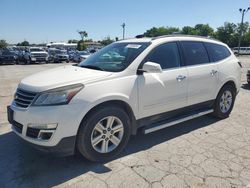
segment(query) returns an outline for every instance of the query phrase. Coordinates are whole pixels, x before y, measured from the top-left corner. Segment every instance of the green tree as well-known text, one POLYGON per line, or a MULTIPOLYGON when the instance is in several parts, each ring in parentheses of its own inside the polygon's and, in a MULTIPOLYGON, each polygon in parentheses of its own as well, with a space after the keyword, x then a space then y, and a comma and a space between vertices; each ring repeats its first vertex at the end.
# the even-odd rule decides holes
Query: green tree
POLYGON ((84 41, 85 38, 88 37, 88 33, 86 31, 82 30, 83 31, 78 31, 78 32, 80 36, 82 41, 84 41))
POLYGON ((17 44, 17 46, 29 46, 30 45, 28 41, 27 42, 26 40, 22 42, 17 44))
POLYGON ((196 28, 194 28, 190 26, 184 26, 182 29, 181 33, 183 34, 190 35, 197 35, 197 33, 195 29, 196 28))
POLYGON ((78 43, 78 40, 74 39, 70 39, 69 41, 68 39, 68 43, 78 43))
POLYGON ((242 24, 237 24, 238 28, 237 26, 237 34, 239 39, 241 30, 242 28, 242 35, 241 46, 249 46, 250 41, 249 40, 248 35, 249 37, 248 31, 249 33, 249 24, 250 23, 246 22, 242 24))
POLYGON ((226 22, 225 21, 224 26, 218 27, 216 32, 215 33, 215 38, 227 44, 228 46, 233 47, 237 46, 238 42, 238 39, 239 35, 237 31, 237 25, 233 23, 226 22))
POLYGON ((212 28, 207 24, 197 24, 196 26, 195 24, 194 31, 195 29, 195 34, 201 36, 213 36, 214 32, 213 28, 212 28))
POLYGON ((83 40, 79 40, 81 41, 78 41, 77 46, 77 50, 81 51, 86 50, 87 47, 83 40))
POLYGON ((110 44, 114 42, 114 40, 112 40, 109 36, 100 41, 101 44, 105 46, 110 44))
POLYGON ((250 46, 250 29, 248 29, 248 30, 245 34, 242 41, 242 47, 243 45, 246 46, 250 46))
POLYGON ((0 40, 0 49, 5 48, 6 48, 8 44, 7 43, 5 40, 0 40))
POLYGON ((180 32, 179 28, 173 27, 154 27, 148 30, 144 33, 144 36, 149 37, 155 37, 159 36, 172 34, 178 32, 180 32))

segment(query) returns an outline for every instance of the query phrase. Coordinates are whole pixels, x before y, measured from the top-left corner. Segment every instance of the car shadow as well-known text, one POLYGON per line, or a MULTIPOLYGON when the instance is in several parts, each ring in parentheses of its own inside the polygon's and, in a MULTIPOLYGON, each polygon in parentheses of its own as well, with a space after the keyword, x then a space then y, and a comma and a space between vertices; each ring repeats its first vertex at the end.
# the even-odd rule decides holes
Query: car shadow
POLYGON ((250 84, 244 84, 240 87, 247 90, 250 90, 250 84))
MULTIPOLYGON (((23 141, 12 132, 8 132, 8 133, 0 135, 0 172, 1 176, 0 181, 0 185, 4 185, 6 187, 48 187, 55 186, 82 175, 88 172, 93 172, 101 174, 111 171, 111 169, 105 166, 105 164, 90 162, 78 155, 67 157, 54 157, 39 152, 35 150, 28 145, 23 143, 23 141)), ((210 125, 218 121, 216 118, 209 116, 205 116, 170 127, 147 135, 139 134, 136 136, 132 136, 128 145, 121 155, 119 155, 116 159, 142 151, 150 149, 152 147, 193 131, 210 125)))

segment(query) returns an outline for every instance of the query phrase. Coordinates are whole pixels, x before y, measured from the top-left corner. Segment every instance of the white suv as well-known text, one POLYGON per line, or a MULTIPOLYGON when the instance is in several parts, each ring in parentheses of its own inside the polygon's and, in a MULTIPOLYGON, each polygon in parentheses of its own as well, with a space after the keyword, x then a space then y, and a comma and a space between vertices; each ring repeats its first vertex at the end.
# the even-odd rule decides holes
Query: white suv
POLYGON ((220 118, 228 117, 233 107, 236 95, 240 88, 240 64, 227 45, 212 39, 188 36, 174 35, 154 38, 137 38, 115 42, 99 51, 78 65, 63 66, 36 74, 23 79, 17 89, 13 103, 8 108, 8 118, 14 132, 19 136, 41 150, 52 152, 63 155, 72 154, 77 150, 86 158, 93 161, 103 161, 108 160, 123 150, 128 142, 131 135, 135 135, 139 129, 145 134, 210 113, 220 118))

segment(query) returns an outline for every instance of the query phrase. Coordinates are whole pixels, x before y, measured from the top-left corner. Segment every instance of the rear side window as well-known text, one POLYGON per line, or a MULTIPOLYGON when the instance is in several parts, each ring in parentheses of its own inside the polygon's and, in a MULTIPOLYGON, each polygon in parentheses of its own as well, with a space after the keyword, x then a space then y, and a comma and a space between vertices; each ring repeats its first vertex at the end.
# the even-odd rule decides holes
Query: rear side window
POLYGON ((171 68, 180 67, 180 59, 178 47, 176 43, 174 42, 169 42, 171 43, 166 43, 159 46, 154 49, 149 55, 147 59, 147 61, 149 61, 160 64, 162 69, 167 69, 171 68))
POLYGON ((187 66, 193 65, 204 64, 209 63, 209 58, 206 50, 202 42, 187 41, 183 41, 181 42, 185 59, 185 61, 187 66))
POLYGON ((216 62, 224 59, 230 56, 231 54, 229 50, 224 46, 218 44, 208 43, 204 43, 207 49, 212 62, 216 62))

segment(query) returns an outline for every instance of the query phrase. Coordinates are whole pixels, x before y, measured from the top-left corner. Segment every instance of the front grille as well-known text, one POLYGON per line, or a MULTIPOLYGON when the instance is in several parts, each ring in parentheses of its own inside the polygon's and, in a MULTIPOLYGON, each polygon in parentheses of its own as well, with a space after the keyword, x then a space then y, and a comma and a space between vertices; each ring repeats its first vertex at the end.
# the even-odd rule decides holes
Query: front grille
POLYGON ((27 129, 26 136, 33 138, 37 138, 40 131, 40 129, 37 129, 29 127, 27 129))
POLYGON ((15 130, 19 133, 21 134, 22 133, 23 125, 17 122, 13 122, 12 125, 15 130))
POLYGON ((15 94, 15 98, 14 100, 16 105, 23 108, 27 108, 33 101, 36 95, 36 93, 32 92, 25 91, 20 89, 17 89, 17 90, 15 94))
POLYGON ((8 60, 13 60, 14 58, 15 57, 8 56, 3 59, 8 60))
POLYGON ((32 57, 39 58, 40 57, 44 58, 48 55, 44 54, 32 54, 32 57))

